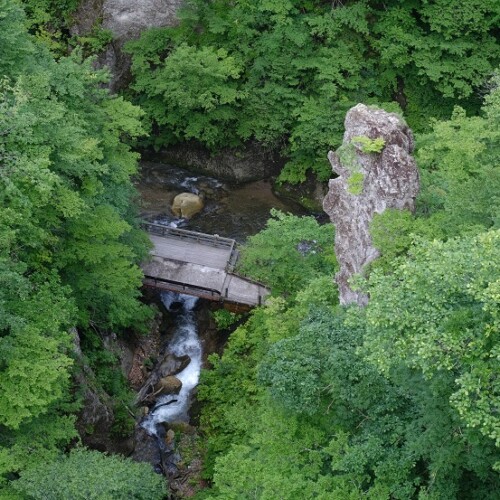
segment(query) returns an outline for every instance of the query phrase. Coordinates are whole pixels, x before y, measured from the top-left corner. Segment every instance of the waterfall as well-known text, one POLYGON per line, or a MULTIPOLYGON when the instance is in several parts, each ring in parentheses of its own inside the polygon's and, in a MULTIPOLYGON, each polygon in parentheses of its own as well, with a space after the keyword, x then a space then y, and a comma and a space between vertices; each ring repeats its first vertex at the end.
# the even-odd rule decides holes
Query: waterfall
POLYGON ((151 412, 140 425, 151 435, 157 435, 156 427, 160 422, 189 421, 188 412, 191 392, 198 384, 202 360, 202 350, 197 331, 196 318, 193 310, 199 298, 173 292, 162 292, 161 297, 163 303, 168 310, 178 313, 176 329, 169 345, 169 351, 179 357, 187 354, 190 358, 190 362, 183 371, 175 376, 183 383, 179 395, 168 395, 160 396, 151 412))

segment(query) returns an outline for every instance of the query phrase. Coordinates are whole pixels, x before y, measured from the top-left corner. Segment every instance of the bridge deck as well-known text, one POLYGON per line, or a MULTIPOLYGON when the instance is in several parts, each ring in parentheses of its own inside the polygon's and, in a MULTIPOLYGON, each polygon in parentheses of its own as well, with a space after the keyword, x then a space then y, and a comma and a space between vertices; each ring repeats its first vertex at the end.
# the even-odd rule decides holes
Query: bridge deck
POLYGON ((202 265, 215 268, 224 269, 226 266, 231 256, 231 248, 210 246, 206 244, 188 240, 180 240, 173 236, 166 236, 164 237, 151 234, 150 238, 154 245, 153 255, 168 259, 202 265))
POLYGON ((154 246, 151 261, 142 265, 145 276, 145 285, 160 289, 178 291, 213 300, 227 301, 237 304, 243 304, 251 306, 260 305, 269 292, 263 285, 241 276, 236 275, 232 272, 238 256, 235 241, 225 238, 149 224, 145 226, 150 233, 150 237, 154 246))

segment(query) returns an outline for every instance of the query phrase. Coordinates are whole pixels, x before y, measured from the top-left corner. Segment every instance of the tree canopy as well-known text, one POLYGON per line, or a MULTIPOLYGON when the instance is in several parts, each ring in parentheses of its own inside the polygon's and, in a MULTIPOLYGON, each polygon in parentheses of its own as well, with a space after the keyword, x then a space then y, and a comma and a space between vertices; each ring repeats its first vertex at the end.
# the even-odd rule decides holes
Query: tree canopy
POLYGON ((147 239, 138 228, 132 198, 136 195, 130 177, 136 172, 138 156, 125 141, 142 134, 140 109, 117 96, 111 96, 102 86, 107 77, 92 68, 92 61, 83 59, 79 51, 57 60, 27 32, 24 12, 18 3, 1 1, 0 9, 0 284, 0 488, 19 474, 42 463, 49 464, 77 435, 74 424, 78 404, 72 389, 72 377, 75 364, 75 326, 83 337, 87 329, 144 327, 151 312, 139 300, 142 273, 137 264, 148 252, 147 239))
POLYGON ((124 498, 148 500, 163 499, 166 493, 165 484, 161 476, 151 474, 149 464, 138 463, 116 456, 107 456, 99 452, 76 448, 68 455, 63 455, 53 462, 38 465, 23 473, 20 479, 14 483, 15 489, 31 498, 40 500, 50 498, 57 500, 79 499, 83 500, 98 499, 114 499, 118 500, 124 498))
POLYGON ((304 181, 306 170, 311 170, 324 180, 331 172, 324 153, 339 146, 345 112, 360 101, 403 110, 411 127, 424 131, 431 118, 447 118, 456 104, 476 113, 480 105, 479 95, 500 59, 497 27, 500 11, 497 1, 475 0, 465 4, 457 0, 391 2, 382 3, 370 0, 335 2, 292 0, 285 2, 262 0, 254 2, 219 0, 207 3, 202 0, 192 0, 180 13, 179 27, 149 30, 127 47, 133 58, 132 96, 144 108, 155 131, 150 140, 156 147, 194 138, 211 148, 238 144, 249 139, 256 139, 279 150, 289 161, 281 175, 281 180, 304 181))
MULTIPOLYGON (((340 308, 336 295, 327 292, 333 272, 322 266, 310 268, 306 261, 283 270, 286 275, 300 269, 300 288, 281 286, 289 278, 272 278, 281 266, 268 263, 273 256, 295 254, 290 234, 301 234, 304 222, 290 216, 271 221, 262 234, 248 240, 247 271, 276 283, 277 296, 234 332, 222 357, 212 357, 213 369, 203 374, 199 392, 204 402, 201 425, 207 434, 207 474, 214 480, 208 498, 292 498, 455 499, 496 498, 500 487, 498 349, 500 298, 498 291, 500 271, 497 182, 498 87, 492 85, 481 116, 469 117, 457 109, 450 120, 434 122, 431 130, 417 136, 417 158, 424 181, 416 215, 391 210, 375 218, 371 229, 374 242, 383 254, 358 281, 371 298, 366 308, 340 308)), ((322 230, 311 222, 308 238, 320 241, 322 230)))
POLYGON ((500 392, 499 383, 500 282, 499 127, 500 112, 498 24, 500 5, 497 0, 406 0, 401 2, 292 0, 281 1, 192 0, 183 7, 177 27, 148 30, 130 46, 133 80, 123 96, 110 95, 105 86, 108 76, 83 55, 110 39, 102 30, 91 40, 70 41, 68 26, 76 0, 0 1, 0 496, 8 498, 163 498, 165 482, 146 465, 80 448, 75 423, 79 394, 72 385, 76 367, 75 344, 79 334, 87 363, 98 370, 94 380, 101 390, 123 395, 127 392, 112 353, 103 350, 102 331, 146 330, 152 311, 140 301, 140 261, 148 254, 148 240, 138 227, 132 180, 139 156, 131 147, 135 140, 157 148, 194 138, 212 150, 256 139, 289 159, 280 180, 301 181, 311 169, 322 180, 331 174, 325 153, 340 144, 345 110, 360 101, 402 112, 416 133, 416 156, 423 182, 415 214, 390 210, 374 218, 370 233, 382 256, 357 280, 371 298, 366 308, 341 308, 332 280, 335 269, 332 228, 311 218, 274 212, 265 229, 246 242, 240 270, 269 285, 273 292, 267 304, 237 323, 222 354, 212 354, 198 389, 205 477, 211 485, 200 497, 209 498, 496 500, 500 489, 500 392))

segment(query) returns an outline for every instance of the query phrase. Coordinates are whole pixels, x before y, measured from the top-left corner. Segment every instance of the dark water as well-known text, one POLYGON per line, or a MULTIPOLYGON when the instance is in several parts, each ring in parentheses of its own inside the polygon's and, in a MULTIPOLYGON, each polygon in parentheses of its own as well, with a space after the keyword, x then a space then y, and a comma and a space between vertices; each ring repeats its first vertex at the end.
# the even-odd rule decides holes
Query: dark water
POLYGON ((257 181, 242 185, 234 186, 206 176, 198 176, 179 168, 152 162, 142 162, 142 176, 137 186, 141 194, 141 215, 147 220, 201 232, 233 238, 240 242, 245 241, 246 237, 255 234, 265 227, 272 208, 298 215, 307 215, 306 211, 295 203, 281 199, 274 195, 270 181, 257 181), (205 204, 204 210, 190 220, 180 219, 174 216, 170 209, 173 198, 182 191, 203 195, 205 204))

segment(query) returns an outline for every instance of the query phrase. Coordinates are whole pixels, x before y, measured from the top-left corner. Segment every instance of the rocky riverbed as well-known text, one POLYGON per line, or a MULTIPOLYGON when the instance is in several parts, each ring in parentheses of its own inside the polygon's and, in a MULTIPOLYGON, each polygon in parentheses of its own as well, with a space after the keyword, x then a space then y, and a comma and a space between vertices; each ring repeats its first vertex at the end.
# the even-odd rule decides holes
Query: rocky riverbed
POLYGON ((272 208, 300 215, 306 214, 306 210, 297 204, 277 197, 273 192, 271 180, 261 180, 239 185, 229 184, 208 176, 196 175, 183 169, 156 162, 143 162, 141 166, 142 175, 136 185, 141 195, 140 200, 141 215, 147 220, 210 234, 217 234, 235 239, 240 242, 264 228, 272 208), (203 197, 204 207, 201 213, 188 220, 175 216, 171 209, 174 197, 182 192, 193 193, 203 197))

